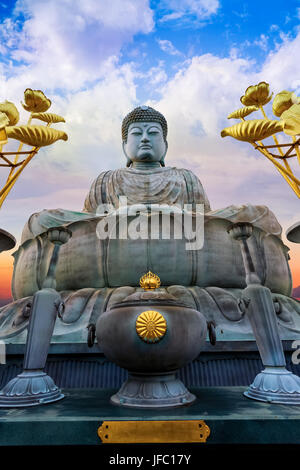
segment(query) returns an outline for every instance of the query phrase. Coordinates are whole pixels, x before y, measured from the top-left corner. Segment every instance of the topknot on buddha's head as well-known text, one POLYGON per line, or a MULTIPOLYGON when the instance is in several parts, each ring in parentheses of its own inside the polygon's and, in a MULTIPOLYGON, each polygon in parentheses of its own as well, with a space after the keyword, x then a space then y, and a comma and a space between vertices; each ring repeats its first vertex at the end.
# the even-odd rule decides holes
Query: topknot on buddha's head
POLYGON ((148 106, 141 106, 136 108, 125 116, 122 123, 122 138, 123 142, 127 142, 128 129, 130 125, 135 122, 156 122, 160 123, 161 127, 162 127, 164 140, 166 141, 168 127, 167 129, 167 122, 164 116, 159 112, 153 108, 148 106))

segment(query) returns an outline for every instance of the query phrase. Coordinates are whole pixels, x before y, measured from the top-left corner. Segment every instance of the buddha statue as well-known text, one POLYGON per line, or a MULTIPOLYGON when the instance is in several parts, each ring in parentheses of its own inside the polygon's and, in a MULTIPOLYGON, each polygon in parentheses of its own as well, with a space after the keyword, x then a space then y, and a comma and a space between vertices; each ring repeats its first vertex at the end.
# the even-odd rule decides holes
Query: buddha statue
POLYGON ((123 150, 127 160, 126 168, 110 171, 104 171, 95 179, 87 196, 84 204, 83 213, 62 210, 46 211, 31 216, 23 231, 21 243, 43 232, 52 226, 81 219, 90 218, 92 214, 99 213, 104 206, 108 205, 112 208, 119 208, 120 196, 126 197, 128 206, 141 203, 174 205, 183 207, 184 204, 195 203, 204 204, 205 211, 209 211, 210 207, 207 197, 200 181, 190 170, 166 167, 164 161, 167 150, 167 122, 162 114, 150 107, 143 106, 133 110, 123 120, 122 129, 123 150))
MULTIPOLYGON (((14 337, 20 342, 27 326, 26 306, 35 292, 41 288, 53 250, 45 234, 47 228, 64 225, 73 232, 70 241, 61 248, 56 274, 57 289, 65 303, 65 313, 57 320, 52 341, 75 343, 86 342, 86 327, 90 324, 96 324, 98 317, 116 303, 140 290, 139 279, 150 270, 158 275, 161 281, 160 290, 175 297, 191 307, 203 313, 208 321, 213 321, 216 326, 217 339, 230 340, 247 340, 254 337, 240 295, 245 286, 245 273, 239 246, 228 236, 227 229, 233 222, 250 222, 254 225, 253 233, 248 242, 256 271, 262 283, 271 290, 278 317, 282 339, 294 339, 295 331, 300 332, 300 303, 291 297, 292 281, 288 263, 288 249, 281 240, 281 227, 274 214, 266 206, 240 205, 212 211, 206 194, 198 177, 190 170, 164 166, 167 149, 167 121, 161 113, 148 106, 142 106, 135 109, 124 118, 122 128, 123 149, 127 163, 125 168, 104 171, 94 180, 85 200, 83 211, 77 212, 60 209, 46 210, 32 215, 24 227, 20 246, 14 254, 15 259, 12 286, 14 301, 0 309, 0 338, 14 337), (142 236, 141 229, 139 237, 120 236, 121 215, 125 213, 128 223, 140 223, 141 203, 146 211, 145 217, 152 220, 155 214, 149 213, 151 207, 159 206, 160 215, 170 214, 170 237, 163 237, 160 231, 157 237, 142 236), (176 223, 184 230, 184 216, 188 211, 193 219, 197 214, 197 207, 201 207, 204 235, 202 244, 193 249, 187 249, 186 239, 175 235, 176 223), (105 237, 99 236, 99 227, 107 224, 108 229, 105 237), (126 197, 126 207, 122 202, 126 197)), ((161 230, 162 219, 158 222, 161 230)))

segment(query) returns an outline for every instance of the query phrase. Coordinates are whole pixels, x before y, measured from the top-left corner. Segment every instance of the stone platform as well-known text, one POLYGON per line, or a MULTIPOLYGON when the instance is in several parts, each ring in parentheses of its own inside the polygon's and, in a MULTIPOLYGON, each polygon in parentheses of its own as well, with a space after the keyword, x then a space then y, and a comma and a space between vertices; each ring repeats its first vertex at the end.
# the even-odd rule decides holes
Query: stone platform
POLYGON ((300 406, 274 405, 252 401, 243 396, 246 387, 205 387, 190 389, 197 397, 197 401, 190 406, 169 410, 137 410, 117 407, 109 403, 109 398, 117 389, 64 389, 65 398, 57 403, 24 409, 0 409, 0 446, 100 446, 107 447, 111 444, 102 444, 97 434, 97 430, 103 421, 178 420, 204 420, 211 430, 206 443, 193 444, 197 446, 208 446, 216 444, 236 444, 245 445, 262 444, 266 445, 275 444, 300 444, 300 406))

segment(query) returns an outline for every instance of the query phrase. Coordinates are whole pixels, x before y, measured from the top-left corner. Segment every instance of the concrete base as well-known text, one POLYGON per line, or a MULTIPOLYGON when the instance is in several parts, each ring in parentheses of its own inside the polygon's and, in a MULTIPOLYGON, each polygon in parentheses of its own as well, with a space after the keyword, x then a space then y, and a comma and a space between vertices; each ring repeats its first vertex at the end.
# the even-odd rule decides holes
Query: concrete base
POLYGON ((206 387, 204 388, 191 388, 192 393, 197 397, 196 401, 189 406, 166 410, 153 410, 122 408, 110 404, 110 396, 118 391, 115 389, 64 389, 65 399, 52 404, 32 408, 0 410, 0 446, 103 446, 97 432, 103 421, 112 420, 118 421, 129 420, 194 420, 203 419, 211 431, 206 444, 193 444, 201 447, 216 444, 300 444, 300 406, 277 405, 250 400, 243 396, 247 387, 206 387))

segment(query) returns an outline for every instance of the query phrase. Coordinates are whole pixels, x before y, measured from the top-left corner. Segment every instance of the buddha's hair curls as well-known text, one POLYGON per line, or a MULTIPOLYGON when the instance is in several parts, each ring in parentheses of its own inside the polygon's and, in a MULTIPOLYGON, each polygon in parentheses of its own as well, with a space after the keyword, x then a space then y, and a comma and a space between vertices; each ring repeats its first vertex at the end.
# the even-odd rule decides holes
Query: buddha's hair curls
POLYGON ((164 116, 159 112, 153 108, 148 106, 141 106, 136 108, 125 116, 122 123, 122 139, 125 143, 127 141, 128 131, 129 125, 134 122, 156 122, 160 123, 163 131, 163 135, 165 142, 166 140, 168 128, 167 127, 167 122, 164 116))

